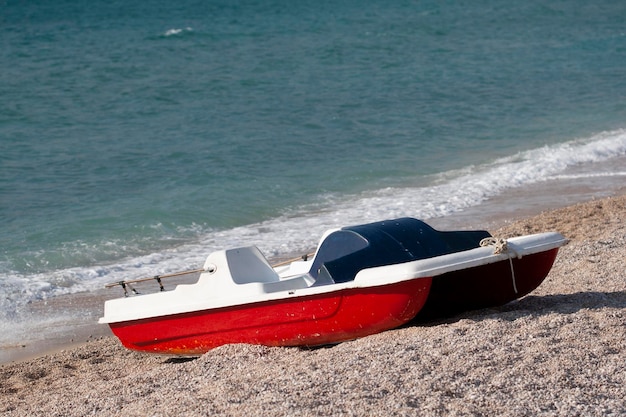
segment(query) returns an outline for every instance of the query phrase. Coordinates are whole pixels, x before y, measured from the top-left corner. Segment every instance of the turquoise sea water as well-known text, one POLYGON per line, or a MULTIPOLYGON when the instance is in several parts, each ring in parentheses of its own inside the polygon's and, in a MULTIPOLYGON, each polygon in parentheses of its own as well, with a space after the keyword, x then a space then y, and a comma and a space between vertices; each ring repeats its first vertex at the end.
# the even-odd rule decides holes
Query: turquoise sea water
POLYGON ((559 179, 606 177, 606 183, 619 184, 626 176, 626 95, 626 3, 610 1, 489 1, 465 2, 418 1, 384 2, 190 1, 94 2, 71 0, 53 2, 4 0, 0 5, 0 317, 6 339, 15 338, 15 329, 38 320, 23 315, 25 303, 102 287, 102 283, 198 267, 209 252, 226 247, 256 244, 271 258, 312 248, 326 228, 403 216, 435 219, 474 209, 505 192, 559 179))

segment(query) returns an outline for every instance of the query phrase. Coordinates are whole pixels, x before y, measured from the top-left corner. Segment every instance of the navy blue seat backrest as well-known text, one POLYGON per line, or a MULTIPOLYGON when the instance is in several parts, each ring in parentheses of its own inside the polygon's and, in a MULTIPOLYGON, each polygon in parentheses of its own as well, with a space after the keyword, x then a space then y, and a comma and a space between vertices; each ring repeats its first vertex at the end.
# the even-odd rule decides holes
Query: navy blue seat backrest
POLYGON ((467 231, 441 232, 434 229, 422 221, 411 218, 397 219, 355 226, 346 227, 328 236, 319 248, 310 273, 316 278, 320 267, 324 266, 335 282, 344 282, 352 280, 361 269, 392 264, 433 257, 470 249, 478 247, 481 239, 491 236, 487 231, 467 231))
POLYGON ((317 278, 321 266, 336 259, 345 257, 350 254, 358 252, 368 247, 369 243, 365 238, 357 233, 347 230, 339 230, 332 233, 325 238, 322 244, 318 249, 309 272, 312 277, 317 278))

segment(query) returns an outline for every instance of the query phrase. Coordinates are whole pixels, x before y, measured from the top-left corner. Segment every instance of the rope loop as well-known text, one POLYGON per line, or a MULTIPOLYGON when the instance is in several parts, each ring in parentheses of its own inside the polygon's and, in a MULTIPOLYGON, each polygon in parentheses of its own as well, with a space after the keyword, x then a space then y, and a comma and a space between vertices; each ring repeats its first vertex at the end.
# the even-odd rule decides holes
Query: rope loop
POLYGON ((493 253, 496 254, 500 254, 506 252, 508 249, 508 244, 506 239, 501 238, 489 237, 481 240, 479 244, 481 247, 494 246, 493 253))

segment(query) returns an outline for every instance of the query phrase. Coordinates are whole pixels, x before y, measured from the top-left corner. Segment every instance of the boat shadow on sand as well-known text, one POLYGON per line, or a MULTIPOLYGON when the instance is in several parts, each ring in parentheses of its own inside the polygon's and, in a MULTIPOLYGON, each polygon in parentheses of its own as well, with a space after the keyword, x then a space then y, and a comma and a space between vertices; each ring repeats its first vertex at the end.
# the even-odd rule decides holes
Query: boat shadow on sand
POLYGON ((513 321, 526 316, 542 316, 555 313, 567 315, 576 313, 584 309, 597 310, 605 308, 613 308, 622 309, 626 308, 626 291, 606 292, 590 291, 592 292, 579 292, 570 294, 538 295, 529 295, 501 306, 461 312, 456 314, 433 316, 417 316, 405 326, 435 326, 446 323, 453 323, 463 319, 478 321, 497 318, 508 321, 513 321))

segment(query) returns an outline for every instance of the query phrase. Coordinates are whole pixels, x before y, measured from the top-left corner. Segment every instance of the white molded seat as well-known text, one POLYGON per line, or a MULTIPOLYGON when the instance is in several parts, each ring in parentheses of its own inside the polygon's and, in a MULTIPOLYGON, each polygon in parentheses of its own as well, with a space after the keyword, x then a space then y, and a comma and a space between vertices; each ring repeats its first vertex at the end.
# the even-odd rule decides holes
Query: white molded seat
POLYGON ((270 283, 279 281, 279 276, 269 264, 264 256, 256 246, 252 246, 226 250, 225 254, 232 279, 236 284, 259 283, 270 283))

